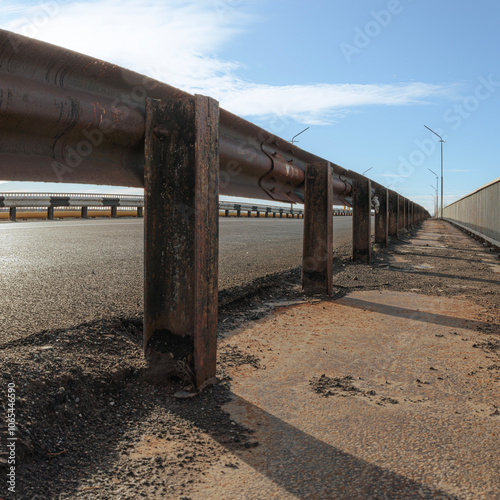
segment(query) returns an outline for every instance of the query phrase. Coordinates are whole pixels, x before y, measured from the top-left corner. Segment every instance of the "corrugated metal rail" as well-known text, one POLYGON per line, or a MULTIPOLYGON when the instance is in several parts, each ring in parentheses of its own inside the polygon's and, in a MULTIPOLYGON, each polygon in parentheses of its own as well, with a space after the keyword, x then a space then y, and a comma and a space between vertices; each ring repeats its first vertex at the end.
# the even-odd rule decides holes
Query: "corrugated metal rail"
POLYGON ((394 235, 429 216, 425 209, 375 182, 297 147, 269 132, 219 107, 215 100, 186 92, 114 65, 0 29, 0 179, 5 180, 58 182, 145 187, 145 275, 144 334, 146 355, 157 373, 190 373, 198 388, 214 379, 215 373, 217 321, 218 193, 272 201, 304 203, 303 288, 309 292, 317 290, 331 294, 332 272, 332 229, 333 205, 353 205, 353 258, 369 262, 371 253, 371 210, 375 207, 375 241, 386 246, 390 235, 394 235))
POLYGON ((479 188, 456 201, 446 206, 443 211, 443 217, 447 220, 455 224, 475 237, 498 249, 500 248, 500 178, 498 178, 479 188))

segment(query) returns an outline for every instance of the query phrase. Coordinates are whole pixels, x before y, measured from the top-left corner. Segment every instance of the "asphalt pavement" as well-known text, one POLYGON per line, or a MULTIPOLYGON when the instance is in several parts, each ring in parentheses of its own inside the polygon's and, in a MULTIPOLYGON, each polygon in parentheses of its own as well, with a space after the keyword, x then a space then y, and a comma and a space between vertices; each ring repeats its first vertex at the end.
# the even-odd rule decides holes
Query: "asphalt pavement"
MULTIPOLYGON (((94 220, 66 219, 66 220, 0 223, 0 286, 2 291, 0 305, 0 342, 48 329, 74 326, 86 321, 115 316, 132 316, 143 312, 143 219, 94 220)), ((298 267, 301 263, 303 220, 290 219, 220 218, 219 288, 223 289, 242 284, 267 274, 298 267)), ((334 242, 337 247, 351 243, 351 217, 336 217, 334 221, 334 242)))

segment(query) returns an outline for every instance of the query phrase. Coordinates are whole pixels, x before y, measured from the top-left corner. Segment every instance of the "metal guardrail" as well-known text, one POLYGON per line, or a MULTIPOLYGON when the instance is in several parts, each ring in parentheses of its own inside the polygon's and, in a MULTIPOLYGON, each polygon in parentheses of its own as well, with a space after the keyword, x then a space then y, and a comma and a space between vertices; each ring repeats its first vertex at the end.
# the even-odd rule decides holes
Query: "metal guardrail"
POLYGON ((498 178, 468 194, 456 201, 446 206, 443 211, 443 218, 470 232, 474 236, 495 247, 500 249, 500 178, 498 178))
MULTIPOLYGON (((117 212, 114 207, 138 208, 137 217, 143 217, 144 196, 138 195, 79 194, 71 193, 0 193, 0 209, 10 209, 10 220, 16 221, 18 208, 39 209, 47 209, 49 219, 54 218, 54 208, 70 208, 74 210, 81 210, 81 217, 87 217, 88 208, 111 208, 111 216, 116 218, 117 212)), ((223 211, 226 217, 233 213, 239 218, 242 214, 249 217, 253 214, 257 217, 285 217, 300 218, 304 215, 303 210, 273 206, 219 202, 219 211, 223 211)), ((352 211, 343 209, 333 209, 333 216, 352 216, 352 211)))
POLYGON ((371 253, 371 210, 375 207, 375 241, 387 245, 388 238, 429 216, 422 207, 369 179, 306 151, 219 107, 213 99, 188 93, 112 64, 0 29, 0 177, 4 180, 80 183, 145 187, 145 271, 144 334, 146 355, 156 370, 191 372, 196 385, 200 387, 215 377, 217 319, 218 193, 271 201, 304 203, 303 288, 332 293, 333 205, 353 206, 353 258, 369 262, 371 253))
POLYGON ((135 195, 114 195, 78 194, 32 193, 0 193, 0 208, 9 208, 9 219, 14 222, 17 218, 17 208, 45 208, 47 211, 47 219, 54 219, 54 209, 63 207, 76 209, 80 208, 80 215, 83 219, 88 217, 88 208, 93 207, 109 207, 111 210, 111 217, 115 218, 119 215, 117 211, 118 207, 137 207, 137 217, 143 217, 144 197, 135 195))

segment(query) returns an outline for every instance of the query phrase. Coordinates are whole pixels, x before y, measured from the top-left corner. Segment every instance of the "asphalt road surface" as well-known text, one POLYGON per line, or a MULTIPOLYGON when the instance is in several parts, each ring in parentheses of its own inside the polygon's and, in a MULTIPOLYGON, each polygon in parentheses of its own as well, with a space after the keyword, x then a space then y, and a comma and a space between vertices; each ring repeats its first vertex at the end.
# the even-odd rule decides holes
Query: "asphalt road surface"
MULTIPOLYGON (((0 222, 0 343, 46 329, 68 327, 87 321, 116 316, 131 316, 143 311, 143 219, 93 220, 67 219, 54 221, 0 222)), ((228 288, 267 274, 297 267, 301 264, 303 220, 290 219, 220 218, 220 230, 219 289, 228 288)), ((336 247, 351 243, 351 217, 335 217, 334 222, 334 239, 336 247)))

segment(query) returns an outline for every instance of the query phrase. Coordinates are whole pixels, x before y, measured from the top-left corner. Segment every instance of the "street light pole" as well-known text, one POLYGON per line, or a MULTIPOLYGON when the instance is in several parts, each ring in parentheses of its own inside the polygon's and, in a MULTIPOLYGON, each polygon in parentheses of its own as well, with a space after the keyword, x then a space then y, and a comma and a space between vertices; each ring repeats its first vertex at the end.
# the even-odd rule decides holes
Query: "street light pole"
POLYGON ((438 185, 439 176, 435 172, 428 168, 428 170, 436 176, 436 187, 435 208, 435 213, 436 219, 438 216, 438 210, 439 206, 438 203, 438 192, 439 194, 438 185))
POLYGON ((443 143, 445 142, 440 135, 425 125, 423 126, 426 128, 438 137, 439 137, 441 145, 441 216, 441 220, 443 217, 443 143))

